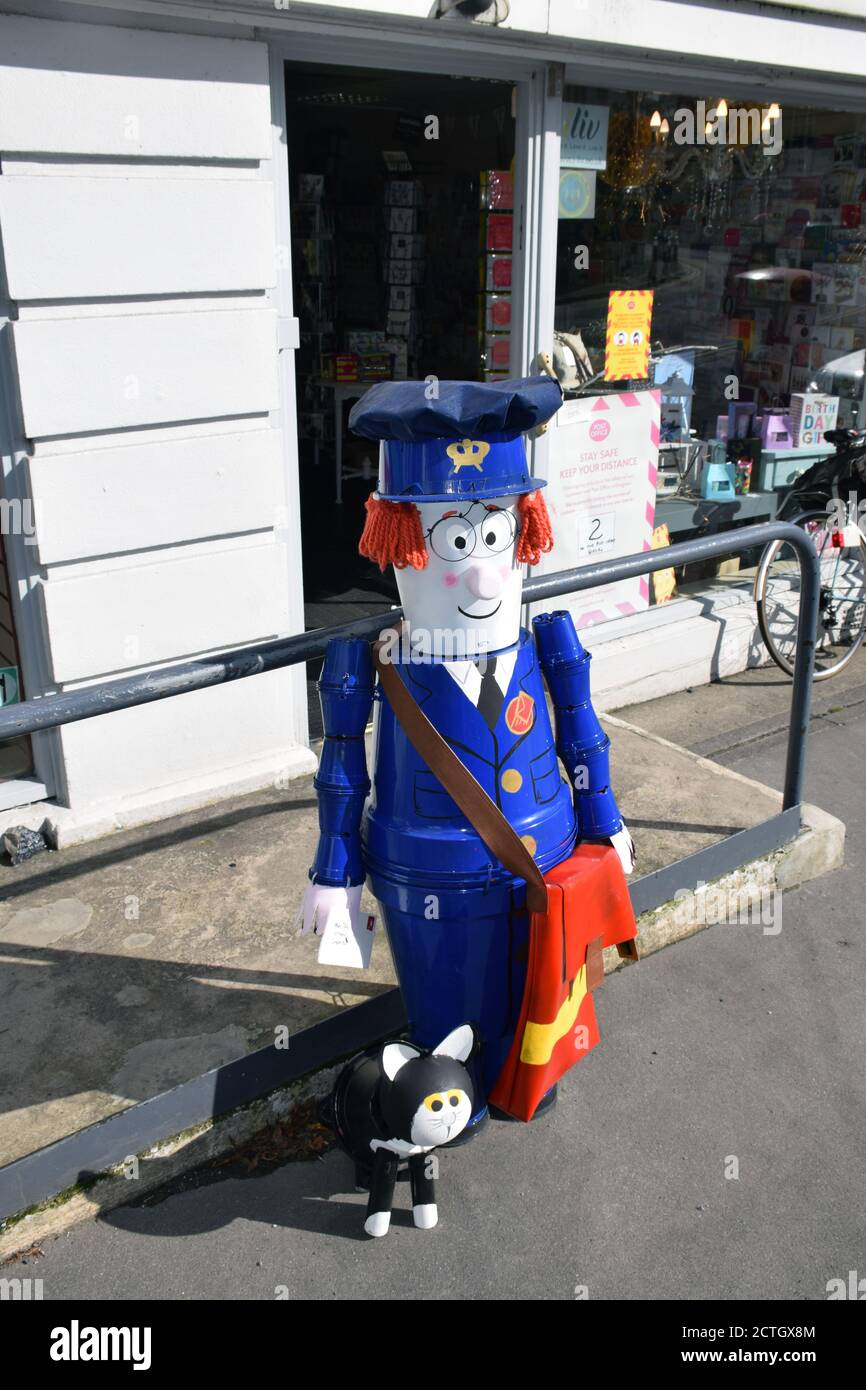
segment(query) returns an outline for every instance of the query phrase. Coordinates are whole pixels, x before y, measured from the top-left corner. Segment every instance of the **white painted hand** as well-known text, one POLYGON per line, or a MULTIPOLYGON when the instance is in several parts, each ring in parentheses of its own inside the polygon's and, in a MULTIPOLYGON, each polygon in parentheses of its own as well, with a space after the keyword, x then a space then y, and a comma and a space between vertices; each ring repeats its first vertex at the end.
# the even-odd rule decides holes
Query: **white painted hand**
POLYGON ((322 937, 330 919, 342 916, 348 921, 353 909, 357 911, 362 889, 361 885, 352 888, 338 887, 310 883, 305 891, 296 924, 298 935, 306 935, 312 932, 318 936, 322 937))
POLYGON ((632 873, 636 860, 636 850, 630 833, 624 823, 620 830, 610 837, 610 843, 616 850, 621 862, 624 871, 627 875, 632 873))
POLYGON ((346 888, 310 884, 306 890, 298 920, 300 935, 312 933, 320 938, 318 957, 319 963, 365 969, 369 963, 372 948, 374 919, 361 910, 360 903, 363 885, 346 888))

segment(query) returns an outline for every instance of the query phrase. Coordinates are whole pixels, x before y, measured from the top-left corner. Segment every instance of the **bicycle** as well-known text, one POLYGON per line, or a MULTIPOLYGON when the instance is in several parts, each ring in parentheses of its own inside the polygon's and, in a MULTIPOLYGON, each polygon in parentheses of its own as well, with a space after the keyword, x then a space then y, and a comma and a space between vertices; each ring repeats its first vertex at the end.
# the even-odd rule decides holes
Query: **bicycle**
MULTIPOLYGON (((816 463, 795 482, 778 513, 778 518, 802 527, 813 539, 819 558, 821 583, 814 680, 825 680, 837 674, 850 662, 866 635, 866 536, 862 527, 858 498, 866 498, 866 431, 851 429, 828 431, 824 438, 836 451, 816 463)), ((754 595, 760 632, 772 658, 786 674, 793 676, 800 602, 800 563, 788 541, 773 541, 761 555, 755 578, 754 595)))

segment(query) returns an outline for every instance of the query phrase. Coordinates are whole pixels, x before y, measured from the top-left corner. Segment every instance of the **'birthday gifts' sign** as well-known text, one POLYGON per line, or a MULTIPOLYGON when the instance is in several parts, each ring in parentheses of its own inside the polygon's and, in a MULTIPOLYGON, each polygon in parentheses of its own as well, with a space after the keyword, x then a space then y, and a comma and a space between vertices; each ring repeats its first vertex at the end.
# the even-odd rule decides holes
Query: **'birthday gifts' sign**
POLYGON ((604 380, 609 381, 647 379, 649 372, 650 332, 653 301, 653 290, 614 290, 610 292, 607 323, 604 380))
POLYGON ((793 433, 794 447, 803 447, 823 444, 826 431, 835 429, 838 415, 839 398, 821 393, 793 393, 791 397, 790 411, 793 433))

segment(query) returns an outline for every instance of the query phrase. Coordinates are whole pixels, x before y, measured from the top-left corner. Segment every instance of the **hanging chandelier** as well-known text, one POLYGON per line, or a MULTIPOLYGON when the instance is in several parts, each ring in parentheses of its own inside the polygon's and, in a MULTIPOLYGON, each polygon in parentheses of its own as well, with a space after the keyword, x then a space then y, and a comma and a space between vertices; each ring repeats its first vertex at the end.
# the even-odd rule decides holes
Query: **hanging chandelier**
POLYGON ((731 212, 735 174, 749 185, 754 216, 767 209, 771 181, 776 172, 781 145, 781 107, 775 102, 764 108, 731 108, 723 97, 711 103, 703 100, 667 113, 659 106, 651 114, 619 112, 611 116, 608 167, 600 177, 623 196, 637 200, 642 219, 650 205, 657 207, 663 221, 666 213, 659 194, 665 185, 690 186, 691 196, 688 215, 711 225, 731 212))

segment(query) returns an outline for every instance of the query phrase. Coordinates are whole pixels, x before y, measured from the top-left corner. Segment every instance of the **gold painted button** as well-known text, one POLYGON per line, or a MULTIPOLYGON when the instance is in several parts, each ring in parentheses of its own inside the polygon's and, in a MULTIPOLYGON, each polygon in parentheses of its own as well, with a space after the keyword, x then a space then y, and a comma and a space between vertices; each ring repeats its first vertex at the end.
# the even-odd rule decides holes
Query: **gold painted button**
POLYGON ((515 769, 508 769, 502 774, 501 781, 502 788, 506 791, 512 793, 519 791, 523 783, 523 778, 519 771, 515 769))
POLYGON ((520 837, 522 842, 526 847, 531 855, 535 855, 537 848, 537 843, 533 836, 527 834, 520 837))

